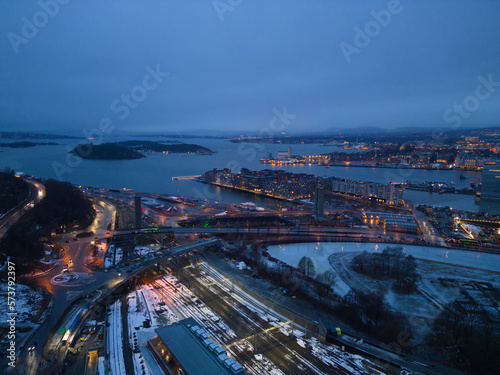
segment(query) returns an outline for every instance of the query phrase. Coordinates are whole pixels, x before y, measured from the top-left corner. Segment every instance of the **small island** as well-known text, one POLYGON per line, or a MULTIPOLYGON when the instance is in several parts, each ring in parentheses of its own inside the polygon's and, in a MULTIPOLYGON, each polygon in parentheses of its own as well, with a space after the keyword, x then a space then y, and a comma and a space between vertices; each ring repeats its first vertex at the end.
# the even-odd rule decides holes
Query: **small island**
POLYGON ((86 144, 80 145, 69 152, 84 159, 95 160, 120 160, 139 159, 145 157, 149 153, 174 153, 204 155, 210 155, 214 153, 213 151, 200 145, 179 143, 171 144, 166 144, 150 141, 132 141, 127 141, 112 143, 105 143, 101 145, 86 144))
POLYGON ((101 145, 84 144, 77 147, 69 152, 73 154, 82 158, 82 159, 95 160, 122 160, 139 159, 145 157, 144 155, 127 147, 116 144, 110 143, 105 143, 101 145))
POLYGON ((27 148, 34 147, 40 145, 58 145, 58 143, 50 142, 34 142, 25 141, 21 142, 3 143, 0 143, 0 147, 19 148, 27 148))
POLYGON ((172 153, 182 153, 191 154, 206 155, 210 155, 214 153, 213 151, 205 147, 195 144, 179 143, 171 144, 167 144, 151 141, 147 141, 132 140, 116 143, 119 145, 130 147, 135 150, 145 152, 172 153))

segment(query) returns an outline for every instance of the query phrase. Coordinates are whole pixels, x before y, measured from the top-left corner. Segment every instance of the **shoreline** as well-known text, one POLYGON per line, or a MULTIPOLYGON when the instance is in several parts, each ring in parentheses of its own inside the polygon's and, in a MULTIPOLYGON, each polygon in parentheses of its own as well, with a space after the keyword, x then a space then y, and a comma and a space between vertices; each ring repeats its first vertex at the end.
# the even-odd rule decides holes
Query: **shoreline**
POLYGON ((473 172, 474 173, 481 173, 481 170, 473 169, 452 168, 428 167, 403 167, 395 165, 364 165, 349 163, 351 164, 346 164, 346 162, 333 162, 329 164, 322 164, 311 162, 282 162, 276 163, 262 162, 261 160, 261 164, 269 165, 274 166, 284 166, 307 165, 309 164, 327 168, 328 167, 343 167, 347 168, 351 167, 362 168, 375 168, 388 169, 417 170, 442 171, 451 171, 456 172, 461 171, 467 173, 473 172))

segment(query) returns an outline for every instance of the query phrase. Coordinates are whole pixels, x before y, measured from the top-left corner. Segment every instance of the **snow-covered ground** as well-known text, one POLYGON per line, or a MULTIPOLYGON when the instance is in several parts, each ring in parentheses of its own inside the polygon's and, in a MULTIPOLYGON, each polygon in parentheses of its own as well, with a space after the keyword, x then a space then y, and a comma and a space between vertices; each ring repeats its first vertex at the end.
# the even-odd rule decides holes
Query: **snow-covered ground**
POLYGON ((141 285, 127 295, 127 304, 128 308, 127 321, 129 336, 129 340, 133 356, 134 369, 136 374, 143 374, 143 367, 146 375, 159 373, 160 369, 153 359, 146 360, 146 357, 150 359, 151 356, 147 348, 147 341, 156 335, 155 329, 160 327, 177 321, 178 317, 163 303, 161 298, 156 290, 151 285, 141 285), (144 326, 146 321, 150 321, 151 326, 147 328, 144 326))
MULTIPOLYGON (((151 285, 140 285, 127 295, 128 314, 127 323, 135 373, 140 374, 144 372, 148 375, 157 373, 159 368, 150 355, 146 346, 149 339, 156 335, 155 329, 192 316, 210 335, 213 340, 226 349, 227 353, 241 363, 250 374, 261 374, 285 375, 272 360, 274 350, 255 355, 253 333, 260 334, 261 343, 256 347, 263 347, 262 342, 267 340, 268 344, 279 345, 286 354, 286 362, 296 364, 298 370, 312 374, 326 374, 343 368, 342 373, 363 374, 381 374, 373 363, 359 356, 343 352, 338 347, 321 343, 314 339, 309 338, 296 326, 292 327, 290 322, 258 302, 236 287, 222 275, 207 265, 203 265, 204 272, 197 276, 203 287, 213 295, 210 299, 217 299, 217 310, 224 314, 230 313, 231 319, 227 321, 196 296, 173 275, 167 275, 157 279, 151 285), (233 319, 246 323, 236 327, 233 319), (329 371, 325 371, 324 364, 328 364, 329 371)), ((110 309, 107 346, 109 355, 110 374, 125 374, 123 355, 123 336, 120 310, 122 302, 116 301, 110 309)))
POLYGON ((113 266, 114 264, 115 248, 114 244, 111 244, 105 254, 104 262, 104 266, 105 268, 109 268, 113 266))
MULTIPOLYGON (((292 327, 290 323, 283 317, 277 314, 239 289, 235 287, 226 281, 225 277, 204 263, 203 268, 206 272, 205 276, 206 280, 205 285, 210 284, 217 284, 217 286, 231 294, 231 298, 237 303, 232 302, 231 306, 237 310, 249 323, 253 322, 252 317, 248 312, 249 311, 257 315, 263 320, 269 322, 269 325, 275 327, 275 331, 288 337, 294 337, 298 346, 304 349, 309 349, 311 354, 322 362, 332 365, 335 368, 342 368, 354 374, 383 374, 383 372, 378 371, 373 363, 362 357, 341 351, 338 347, 319 342, 314 338, 306 338, 304 332, 296 327, 292 327), (248 309, 248 311, 242 309, 237 307, 240 304, 248 309)), ((324 374, 309 359, 290 348, 290 358, 295 357, 294 361, 300 369, 307 373, 324 374)), ((281 374, 283 373, 264 357, 256 356, 256 361, 252 363, 252 370, 258 372, 260 367, 263 363, 266 373, 281 374)), ((248 341, 244 341, 238 348, 251 348, 252 344, 248 341)))
MULTIPOLYGON (((134 368, 136 374, 143 374, 142 368, 144 361, 141 352, 139 350, 138 332, 143 329, 143 324, 145 320, 149 319, 149 315, 146 310, 143 303, 140 302, 137 291, 131 293, 127 296, 128 312, 127 319, 128 323, 129 341, 131 346, 133 358, 134 368), (137 348, 138 350, 133 350, 137 348)), ((144 371, 147 375, 151 374, 150 368, 144 365, 144 371)), ((152 328, 148 328, 147 331, 152 331, 152 328)), ((154 331, 150 333, 154 337, 154 331)))
MULTIPOLYGON (((335 243, 310 243, 288 244, 270 246, 268 251, 271 256, 281 260, 296 267, 303 256, 307 256, 311 258, 316 268, 317 273, 322 273, 330 268, 328 258, 332 253, 347 252, 360 252, 364 251, 373 252, 382 252, 385 247, 393 245, 374 243, 361 243, 339 242, 335 243)), ((443 248, 411 245, 402 245, 406 254, 410 254, 418 259, 480 269, 497 272, 500 272, 500 255, 463 250, 456 250, 443 248)))
POLYGON ((107 335, 107 351, 109 354, 109 374, 114 375, 119 375, 126 374, 126 372, 123 354, 123 336, 121 314, 121 301, 118 300, 110 306, 110 312, 108 316, 109 325, 107 335))
MULTIPOLYGON (((343 296, 353 287, 364 290, 374 291, 383 286, 387 289, 385 300, 393 309, 402 313, 409 317, 414 331, 415 342, 421 342, 429 332, 433 319, 439 315, 445 306, 460 296, 460 288, 456 286, 447 286, 441 283, 440 279, 446 278, 460 282, 467 282, 471 280, 490 283, 495 287, 500 287, 498 276, 500 269, 500 255, 481 253, 472 251, 452 250, 432 247, 403 245, 405 253, 413 255, 417 260, 417 271, 421 277, 417 284, 418 292, 411 294, 397 294, 390 289, 391 280, 376 280, 351 270, 349 265, 355 253, 363 251, 374 252, 382 252, 387 245, 372 243, 306 243, 304 244, 289 244, 272 246, 268 249, 269 255, 296 267, 303 256, 309 256, 314 263, 318 274, 333 267, 338 276, 333 287, 336 294, 343 296)), ((492 308, 490 312, 493 316, 500 313, 492 308)))
POLYGON ((31 319, 36 316, 42 307, 43 295, 39 292, 25 285, 17 283, 16 285, 10 289, 8 288, 8 284, 4 282, 5 283, 0 283, 0 299, 6 303, 0 303, 0 315, 6 319, 8 312, 16 312, 17 314, 16 319, 18 324, 31 324, 31 319), (14 290, 12 288, 15 290, 15 295, 10 294, 15 302, 15 311, 9 311, 9 306, 7 303, 9 294, 7 293, 14 290))
POLYGON ((98 358, 98 362, 97 375, 105 375, 105 358, 102 356, 98 358))
POLYGON ((123 250, 120 248, 116 248, 114 244, 111 244, 106 252, 104 260, 104 266, 105 268, 109 268, 120 263, 123 257, 123 250))
POLYGON ((137 246, 135 247, 134 252, 136 255, 141 256, 147 255, 147 254, 158 251, 161 247, 161 245, 157 244, 149 244, 151 245, 137 246))
POLYGON ((115 261, 115 265, 120 263, 123 257, 123 250, 121 248, 117 248, 116 250, 115 261))

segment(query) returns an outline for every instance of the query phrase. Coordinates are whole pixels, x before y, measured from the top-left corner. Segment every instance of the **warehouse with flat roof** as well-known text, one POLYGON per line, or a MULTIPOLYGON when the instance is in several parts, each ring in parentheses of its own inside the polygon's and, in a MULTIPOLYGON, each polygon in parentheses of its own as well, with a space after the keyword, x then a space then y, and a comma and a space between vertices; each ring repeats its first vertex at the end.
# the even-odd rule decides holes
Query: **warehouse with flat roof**
POLYGON ((157 336, 148 342, 149 347, 166 374, 173 375, 218 375, 247 374, 243 367, 233 359, 228 356, 225 349, 212 339, 210 333, 203 328, 192 318, 187 318, 172 325, 156 329, 157 336))

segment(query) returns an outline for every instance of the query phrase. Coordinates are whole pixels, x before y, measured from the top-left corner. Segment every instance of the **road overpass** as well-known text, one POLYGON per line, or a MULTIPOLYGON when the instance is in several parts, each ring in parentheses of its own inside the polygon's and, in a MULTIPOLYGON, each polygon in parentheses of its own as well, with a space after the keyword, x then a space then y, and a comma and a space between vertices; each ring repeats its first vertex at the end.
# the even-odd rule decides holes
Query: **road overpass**
POLYGON ((143 261, 147 259, 147 263, 142 264, 140 259, 136 260, 137 264, 129 265, 129 271, 121 271, 115 279, 111 280, 101 290, 102 294, 99 300, 101 300, 110 295, 114 290, 122 285, 133 277, 138 275, 153 265, 164 261, 176 256, 178 256, 192 250, 199 249, 218 244, 221 241, 217 238, 213 238, 211 239, 205 239, 192 242, 159 252, 152 254, 150 258, 143 259, 143 261))
POLYGON ((455 221, 459 223, 470 224, 472 224, 480 226, 489 226, 491 227, 500 228, 500 221, 487 220, 471 219, 460 218, 456 218, 455 221))
POLYGON ((153 234, 181 234, 204 233, 216 234, 218 233, 222 234, 229 233, 280 233, 293 231, 293 228, 296 232, 298 227, 271 227, 216 227, 215 228, 209 227, 164 227, 140 229, 118 230, 113 232, 114 236, 140 235, 153 234))

